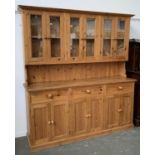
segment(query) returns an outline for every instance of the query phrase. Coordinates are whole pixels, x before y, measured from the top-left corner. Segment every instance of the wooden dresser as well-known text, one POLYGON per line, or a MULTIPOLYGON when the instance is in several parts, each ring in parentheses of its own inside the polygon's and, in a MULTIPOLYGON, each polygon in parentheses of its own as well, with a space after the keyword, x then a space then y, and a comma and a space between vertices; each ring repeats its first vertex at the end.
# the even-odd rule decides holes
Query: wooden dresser
POLYGON ((133 126, 133 104, 134 86, 135 80, 126 77, 125 63, 128 59, 128 49, 130 22, 130 17, 133 15, 112 13, 94 12, 51 8, 47 8, 24 6, 20 6, 23 17, 25 57, 25 65, 26 79, 25 86, 27 94, 28 137, 29 143, 32 150, 44 148, 69 143, 76 140, 80 140, 98 135, 110 133, 114 131, 126 129, 133 126))

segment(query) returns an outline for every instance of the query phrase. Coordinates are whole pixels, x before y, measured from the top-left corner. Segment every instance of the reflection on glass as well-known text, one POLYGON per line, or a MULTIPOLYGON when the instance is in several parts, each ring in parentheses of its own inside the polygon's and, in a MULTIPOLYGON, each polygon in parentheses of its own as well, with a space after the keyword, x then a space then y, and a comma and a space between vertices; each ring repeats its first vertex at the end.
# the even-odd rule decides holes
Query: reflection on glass
POLYGON ((86 25, 87 25, 86 30, 86 36, 87 38, 91 38, 95 36, 95 19, 93 18, 87 18, 86 25))
POLYGON ((117 54, 119 55, 123 53, 124 51, 124 40, 122 39, 118 39, 117 42, 117 54))
POLYGON ((60 17, 58 16, 51 16, 50 19, 50 36, 53 38, 59 38, 60 36, 60 17))
POLYGON ((32 39, 32 57, 42 57, 43 52, 42 49, 42 40, 40 39, 32 39))
POLYGON ((71 57, 75 57, 79 56, 79 25, 80 27, 79 22, 80 22, 78 17, 71 17, 70 20, 70 55, 71 57))
POLYGON ((54 39, 56 38, 52 39, 51 40, 51 57, 60 57, 60 39, 54 39))
POLYGON ((42 31, 41 26, 42 28, 41 20, 41 16, 39 15, 31 15, 31 36, 34 37, 41 37, 42 33, 42 31))
POLYGON ((112 26, 112 20, 110 19, 104 19, 104 38, 108 38, 106 39, 111 38, 112 26))
POLYGON ((103 42, 103 55, 106 56, 110 55, 111 47, 111 40, 109 39, 104 39, 103 42))
POLYGON ((87 40, 86 41, 86 56, 94 56, 94 39, 89 39, 87 40))

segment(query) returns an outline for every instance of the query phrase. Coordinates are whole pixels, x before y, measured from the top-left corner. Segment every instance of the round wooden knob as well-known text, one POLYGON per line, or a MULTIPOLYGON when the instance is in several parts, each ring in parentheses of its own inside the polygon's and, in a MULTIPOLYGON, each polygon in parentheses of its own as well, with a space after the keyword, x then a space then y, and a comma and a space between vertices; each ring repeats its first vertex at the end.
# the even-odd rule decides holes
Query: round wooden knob
POLYGON ((51 123, 53 125, 56 123, 52 120, 51 123))
POLYGON ((47 96, 48 98, 52 98, 54 96, 52 94, 48 94, 47 96))
POLYGON ((87 88, 86 93, 90 94, 92 92, 88 89, 87 88))
POLYGON ((118 89, 121 90, 124 88, 121 86, 119 86, 118 89))
POLYGON ((51 123, 51 121, 48 121, 48 125, 52 124, 51 123))

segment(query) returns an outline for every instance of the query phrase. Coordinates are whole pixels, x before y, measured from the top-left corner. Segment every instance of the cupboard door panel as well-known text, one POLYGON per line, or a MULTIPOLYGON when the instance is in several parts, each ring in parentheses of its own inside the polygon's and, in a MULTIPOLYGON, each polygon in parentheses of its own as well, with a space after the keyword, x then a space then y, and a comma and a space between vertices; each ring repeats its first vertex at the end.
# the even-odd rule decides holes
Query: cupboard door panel
POLYGON ((123 125, 132 123, 132 108, 133 98, 132 94, 124 94, 121 96, 120 109, 120 125, 123 125))
POLYGON ((92 115, 91 122, 91 129, 93 130, 97 130, 101 128, 102 124, 101 120, 102 118, 103 110, 102 112, 103 108, 103 104, 101 98, 96 97, 92 97, 90 102, 91 106, 91 111, 92 115))
POLYGON ((43 103, 41 104, 37 104, 33 105, 31 109, 32 117, 32 122, 33 136, 33 140, 35 143, 39 143, 44 141, 48 141, 49 135, 49 125, 50 117, 49 104, 47 103, 43 103))
POLYGON ((51 105, 51 122, 52 132, 53 130, 52 138, 60 138, 66 136, 67 136, 67 126, 68 122, 67 111, 67 102, 63 101, 54 101, 56 102, 52 102, 51 105))
POLYGON ((86 113, 87 115, 86 110, 87 102, 88 102, 86 98, 79 98, 81 97, 74 99, 72 101, 74 108, 74 116, 75 120, 73 125, 74 127, 74 134, 78 134, 85 133, 87 130, 87 117, 86 113))
POLYGON ((119 115, 118 111, 120 102, 120 97, 118 96, 110 96, 112 97, 108 97, 107 102, 108 100, 108 124, 109 128, 115 127, 119 126, 119 115))

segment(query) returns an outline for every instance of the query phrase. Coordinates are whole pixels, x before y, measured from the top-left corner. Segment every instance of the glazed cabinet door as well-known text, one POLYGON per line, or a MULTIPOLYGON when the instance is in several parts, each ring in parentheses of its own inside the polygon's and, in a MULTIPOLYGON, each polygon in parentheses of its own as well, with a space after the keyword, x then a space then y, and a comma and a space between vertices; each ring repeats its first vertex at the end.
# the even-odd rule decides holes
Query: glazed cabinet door
POLYGON ((120 120, 120 125, 122 125, 131 124, 133 120, 132 121, 133 115, 132 117, 133 109, 133 95, 130 93, 125 94, 121 95, 121 99, 119 111, 120 115, 119 122, 120 120))
POLYGON ((25 45, 25 55, 26 63, 35 62, 39 62, 44 61, 44 60, 46 56, 46 43, 45 38, 46 32, 46 28, 44 22, 45 24, 45 14, 41 12, 33 11, 29 11, 31 12, 26 12, 24 15, 24 23, 25 25, 24 29, 25 45))
POLYGON ((46 23, 47 33, 45 39, 46 39, 47 47, 48 60, 52 62, 59 62, 63 61, 65 56, 64 43, 64 14, 60 13, 47 13, 46 16, 46 23))
POLYGON ((66 32, 65 30, 66 34, 66 56, 69 61, 73 61, 75 62, 81 60, 82 56, 82 47, 81 49, 82 45, 82 15, 76 14, 65 14, 66 32))
POLYGON ((102 57, 106 58, 111 57, 113 54, 114 47, 114 43, 115 27, 115 21, 114 17, 109 16, 105 17, 107 16, 102 16, 100 17, 101 27, 101 43, 100 48, 101 46, 100 53, 101 57, 104 58, 102 57))
POLYGON ((68 117, 67 112, 68 108, 67 110, 68 102, 66 101, 61 100, 59 101, 55 101, 51 102, 51 119, 50 123, 51 129, 51 139, 57 139, 66 137, 68 133, 68 128, 67 130, 68 122, 68 117))
POLYGON ((115 39, 114 48, 113 55, 119 58, 124 58, 126 61, 128 57, 128 52, 129 36, 130 20, 129 18, 125 17, 116 17, 115 20, 115 36, 114 41, 115 39))
POLYGON ((38 144, 40 143, 47 142, 49 139, 50 123, 50 107, 49 103, 37 103, 33 105, 32 104, 31 111, 31 122, 32 136, 31 134, 32 143, 38 144))
POLYGON ((82 52, 84 56, 83 56, 85 60, 92 60, 96 59, 96 58, 99 54, 98 55, 99 51, 98 52, 99 48, 99 41, 98 43, 99 39, 99 20, 98 16, 84 16, 83 23, 83 31, 84 29, 82 36, 83 43, 82 52))
POLYGON ((118 96, 112 95, 114 96, 110 96, 107 98, 108 110, 108 127, 111 128, 119 126, 119 108, 120 100, 120 96, 118 96))

